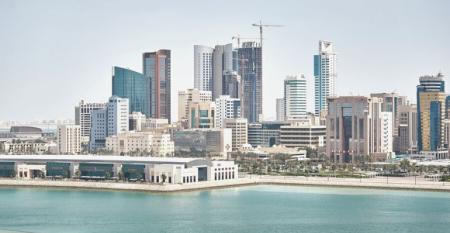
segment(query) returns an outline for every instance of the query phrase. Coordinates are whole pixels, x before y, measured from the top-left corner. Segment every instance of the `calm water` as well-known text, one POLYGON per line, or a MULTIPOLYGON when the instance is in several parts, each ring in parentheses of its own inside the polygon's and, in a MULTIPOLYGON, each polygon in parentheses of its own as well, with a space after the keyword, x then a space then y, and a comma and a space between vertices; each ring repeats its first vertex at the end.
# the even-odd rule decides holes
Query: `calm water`
POLYGON ((194 233, 209 232, 243 232, 247 233, 276 232, 344 232, 348 233, 371 232, 406 232, 410 233, 423 232, 450 232, 450 193, 397 191, 338 188, 268 186, 254 186, 227 189, 169 194, 154 194, 134 192, 114 192, 25 188, 0 188, 0 232, 10 231, 51 233, 72 232, 190 232, 194 233))

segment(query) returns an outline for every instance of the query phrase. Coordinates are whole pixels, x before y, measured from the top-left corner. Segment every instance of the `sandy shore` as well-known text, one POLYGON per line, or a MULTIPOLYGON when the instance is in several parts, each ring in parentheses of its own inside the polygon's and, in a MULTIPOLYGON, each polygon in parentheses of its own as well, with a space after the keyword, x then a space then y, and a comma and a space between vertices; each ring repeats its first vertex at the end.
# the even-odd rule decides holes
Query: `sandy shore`
POLYGON ((0 186, 19 187, 45 187, 68 188, 93 189, 118 190, 157 192, 169 192, 186 191, 206 189, 223 188, 248 185, 262 185, 266 184, 277 185, 291 185, 314 186, 348 187, 361 188, 395 189, 416 190, 439 191, 450 192, 450 183, 423 180, 423 178, 389 178, 381 177, 364 179, 346 178, 307 177, 260 176, 249 176, 235 180, 213 181, 184 184, 166 184, 162 185, 143 183, 100 182, 51 180, 37 180, 0 179, 0 186))

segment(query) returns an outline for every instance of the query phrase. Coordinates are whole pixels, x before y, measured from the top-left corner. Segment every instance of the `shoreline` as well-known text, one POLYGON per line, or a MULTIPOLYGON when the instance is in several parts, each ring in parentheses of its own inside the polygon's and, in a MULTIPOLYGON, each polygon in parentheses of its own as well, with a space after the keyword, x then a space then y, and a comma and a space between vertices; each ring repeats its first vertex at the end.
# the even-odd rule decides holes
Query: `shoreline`
POLYGON ((403 183, 383 183, 378 180, 368 180, 374 182, 366 182, 367 180, 356 179, 350 180, 343 178, 335 178, 331 180, 325 179, 313 179, 297 178, 273 177, 263 177, 241 178, 234 180, 212 181, 207 181, 199 183, 179 184, 159 184, 137 183, 105 182, 100 182, 78 181, 72 180, 68 181, 60 180, 27 180, 5 179, 0 179, 0 188, 5 187, 15 187, 20 188, 24 187, 33 188, 52 188, 73 189, 107 191, 127 191, 157 193, 169 193, 186 192, 204 190, 222 189, 245 186, 269 185, 290 186, 300 186, 346 188, 379 189, 395 190, 418 191, 450 192, 450 183, 426 181, 419 184, 403 183))

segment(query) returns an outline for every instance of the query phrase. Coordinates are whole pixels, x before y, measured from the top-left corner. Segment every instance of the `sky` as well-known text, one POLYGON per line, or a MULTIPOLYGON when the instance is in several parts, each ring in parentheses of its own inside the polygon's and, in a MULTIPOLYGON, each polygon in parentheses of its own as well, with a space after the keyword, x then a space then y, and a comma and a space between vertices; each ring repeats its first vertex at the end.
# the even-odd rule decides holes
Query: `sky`
POLYGON ((275 99, 283 96, 283 80, 288 75, 305 75, 308 82, 308 110, 313 111, 314 94, 313 89, 313 55, 317 53, 319 40, 333 41, 337 57, 337 71, 336 90, 338 95, 367 95, 374 92, 396 92, 409 97, 414 104, 415 88, 421 75, 443 73, 447 82, 450 70, 450 1, 440 0, 388 0, 366 1, 359 0, 283 1, 224 0, 220 1, 187 1, 79 0, 75 1, 43 0, 38 1, 12 0, 0 0, 0 120, 14 120, 25 121, 51 119, 74 119, 74 106, 82 99, 94 102, 106 102, 111 93, 111 75, 113 66, 125 67, 142 72, 142 53, 163 49, 172 49, 172 118, 177 120, 177 91, 193 87, 193 45, 198 44, 211 46, 230 43, 234 35, 245 37, 258 37, 258 28, 250 26, 260 20, 268 24, 281 24, 286 26, 277 28, 268 28, 264 31, 263 66, 263 113, 265 119, 276 119, 275 99))

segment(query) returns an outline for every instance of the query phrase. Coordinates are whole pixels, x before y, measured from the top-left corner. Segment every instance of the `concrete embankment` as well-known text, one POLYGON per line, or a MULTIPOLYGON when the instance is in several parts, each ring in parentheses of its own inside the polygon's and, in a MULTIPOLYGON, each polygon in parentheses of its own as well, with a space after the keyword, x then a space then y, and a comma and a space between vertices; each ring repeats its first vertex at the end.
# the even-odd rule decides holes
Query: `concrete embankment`
POLYGON ((118 190, 157 192, 171 192, 223 188, 238 186, 267 184, 274 185, 290 185, 313 186, 348 187, 359 188, 395 189, 416 190, 442 191, 450 192, 450 183, 424 181, 411 183, 411 181, 402 178, 386 182, 382 179, 353 179, 335 178, 331 179, 323 178, 308 179, 304 177, 291 178, 272 176, 242 178, 235 180, 212 181, 186 184, 159 184, 137 183, 107 182, 95 182, 67 180, 41 180, 37 179, 33 180, 0 179, 0 186, 21 187, 45 187, 68 188, 93 189, 118 190))

